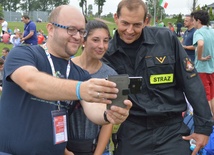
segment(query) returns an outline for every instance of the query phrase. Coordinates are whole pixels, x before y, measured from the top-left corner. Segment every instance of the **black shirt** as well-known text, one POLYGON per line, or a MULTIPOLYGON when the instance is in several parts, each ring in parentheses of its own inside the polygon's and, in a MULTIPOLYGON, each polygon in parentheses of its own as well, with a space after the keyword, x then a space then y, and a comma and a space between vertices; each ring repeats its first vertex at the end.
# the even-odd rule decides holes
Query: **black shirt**
POLYGON ((143 78, 141 93, 134 95, 129 95, 129 99, 132 101, 133 105, 130 111, 129 117, 135 117, 140 120, 144 117, 151 117, 155 116, 159 117, 166 116, 170 113, 181 113, 186 110, 187 106, 184 95, 184 93, 194 109, 194 114, 195 132, 208 135, 212 132, 212 124, 210 120, 211 116, 209 105, 206 99, 206 96, 203 85, 197 73, 195 68, 188 68, 189 58, 175 35, 171 31, 166 28, 148 27, 143 28, 143 41, 136 56, 135 64, 134 68, 130 63, 128 55, 124 51, 117 39, 118 35, 114 35, 113 39, 110 41, 108 50, 104 56, 103 61, 114 69, 120 74, 129 74, 129 76, 142 76, 143 78))

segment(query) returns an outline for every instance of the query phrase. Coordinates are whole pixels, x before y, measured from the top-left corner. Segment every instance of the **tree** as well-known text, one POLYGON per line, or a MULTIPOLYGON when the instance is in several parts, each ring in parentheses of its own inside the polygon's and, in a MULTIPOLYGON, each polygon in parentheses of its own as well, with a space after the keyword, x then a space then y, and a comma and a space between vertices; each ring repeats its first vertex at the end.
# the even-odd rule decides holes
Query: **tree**
POLYGON ((200 6, 198 5, 196 9, 197 10, 201 10, 200 6))
POLYGON ((100 18, 101 12, 102 14, 104 3, 107 1, 105 0, 94 0, 94 4, 98 6, 98 13, 97 13, 100 18))
POLYGON ((0 5, 0 17, 4 17, 3 10, 3 8, 1 4, 0 5))
MULTIPOLYGON (((67 4, 69 4, 69 0, 20 0, 0 0, 0 4, 2 5, 2 9, 6 11, 12 11, 17 12, 15 11, 21 10, 28 14, 29 11, 50 11, 54 8, 60 5, 67 4)), ((88 0, 84 0, 86 1, 88 0)))
POLYGON ((183 23, 183 21, 181 13, 177 16, 177 19, 176 24, 180 22, 181 23, 183 23))
POLYGON ((156 1, 155 2, 157 4, 155 4, 154 3, 154 1, 155 0, 147 0, 146 5, 147 3, 148 11, 153 17, 154 19, 154 12, 155 10, 153 10, 156 8, 156 12, 155 19, 156 17, 157 21, 159 20, 163 20, 165 17, 166 16, 165 9, 159 5, 159 1, 160 0, 156 1), (154 9, 154 4, 156 6, 155 7, 154 9))
POLYGON ((93 15, 93 8, 92 4, 89 4, 88 7, 88 15, 91 15, 89 16, 93 15))
POLYGON ((196 9, 196 7, 198 0, 193 0, 192 12, 193 11, 197 10, 196 9))
POLYGON ((10 3, 11 1, 11 6, 10 11, 14 11, 15 12, 20 9, 19 3, 20 5, 20 0, 11 0, 10 3))
POLYGON ((87 15, 87 0, 85 2, 85 15, 87 15))
POLYGON ((60 5, 64 5, 69 4, 69 0, 22 0, 21 2, 20 0, 19 6, 20 4, 20 9, 24 11, 28 14, 30 10, 31 11, 48 11, 50 12, 54 8, 60 5))
POLYGON ((214 16, 212 10, 212 6, 211 8, 210 6, 209 11, 210 20, 214 20, 214 16))
POLYGON ((3 9, 3 10, 8 11, 17 11, 19 9, 19 5, 20 1, 18 0, 0 0, 0 3, 3 9))
POLYGON ((82 9, 82 13, 86 15, 87 15, 87 0, 80 0, 79 5, 82 9))
POLYGON ((8 9, 8 3, 7 5, 8 2, 4 0, 0 0, 0 4, 1 4, 3 10, 7 11, 8 9))
POLYGON ((106 16, 107 17, 112 18, 113 17, 113 13, 109 12, 106 16))

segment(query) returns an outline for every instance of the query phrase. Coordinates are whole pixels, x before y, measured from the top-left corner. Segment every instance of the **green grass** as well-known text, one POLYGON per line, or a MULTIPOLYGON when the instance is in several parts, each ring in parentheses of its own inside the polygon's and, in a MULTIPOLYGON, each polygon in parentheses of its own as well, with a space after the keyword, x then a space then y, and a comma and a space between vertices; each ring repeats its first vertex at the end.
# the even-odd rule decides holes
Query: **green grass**
MULTIPOLYGON (((23 32, 24 28, 24 23, 22 22, 9 22, 8 25, 9 28, 12 29, 12 32, 16 26, 19 30, 20 29, 21 32, 23 32)), ((46 27, 47 23, 43 22, 41 23, 36 23, 37 30, 38 30, 42 29, 46 35, 47 33, 46 27)))
POLYGON ((103 19, 110 22, 114 23, 114 18, 108 17, 104 17, 103 19))
POLYGON ((172 19, 174 18, 170 19, 167 18, 163 19, 164 24, 167 26, 168 26, 168 22, 172 22, 170 23, 175 24, 177 20, 178 19, 172 19))
MULTIPOLYGON (((8 26, 12 31, 12 33, 14 29, 16 26, 19 30, 20 29, 21 32, 23 32, 24 28, 24 23, 22 22, 8 22, 8 26)), ((44 23, 44 22, 42 23, 36 23, 37 29, 38 30, 42 29, 44 32, 44 34, 47 34, 46 25, 48 23, 44 23)), ((12 49, 13 45, 11 44, 5 44, 1 42, 0 45, 0 57, 2 54, 2 52, 1 52, 4 47, 9 47, 7 48, 12 49)))

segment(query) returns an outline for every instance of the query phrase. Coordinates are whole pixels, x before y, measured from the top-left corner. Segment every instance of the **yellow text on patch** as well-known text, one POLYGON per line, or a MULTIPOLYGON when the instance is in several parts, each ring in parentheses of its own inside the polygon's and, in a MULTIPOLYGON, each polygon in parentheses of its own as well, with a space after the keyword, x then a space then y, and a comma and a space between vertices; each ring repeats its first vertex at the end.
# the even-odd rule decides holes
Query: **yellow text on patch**
POLYGON ((157 84, 172 83, 173 81, 173 79, 174 75, 172 74, 160 74, 156 75, 151 75, 150 78, 150 84, 157 84))

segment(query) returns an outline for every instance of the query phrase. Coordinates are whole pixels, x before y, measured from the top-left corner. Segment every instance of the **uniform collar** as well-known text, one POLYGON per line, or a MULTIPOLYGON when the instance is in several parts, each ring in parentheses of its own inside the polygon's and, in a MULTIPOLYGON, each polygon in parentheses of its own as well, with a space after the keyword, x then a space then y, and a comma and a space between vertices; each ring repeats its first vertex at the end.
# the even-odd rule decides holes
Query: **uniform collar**
MULTIPOLYGON (((144 27, 142 30, 143 36, 142 44, 154 44, 156 43, 156 39, 155 39, 153 34, 152 33, 151 28, 153 27, 146 27, 148 26, 144 27)), ((117 39, 119 36, 118 31, 117 33, 117 29, 112 39, 110 40, 109 45, 108 53, 111 55, 115 53, 117 51, 122 51, 122 49, 118 44, 118 39, 117 39)))

